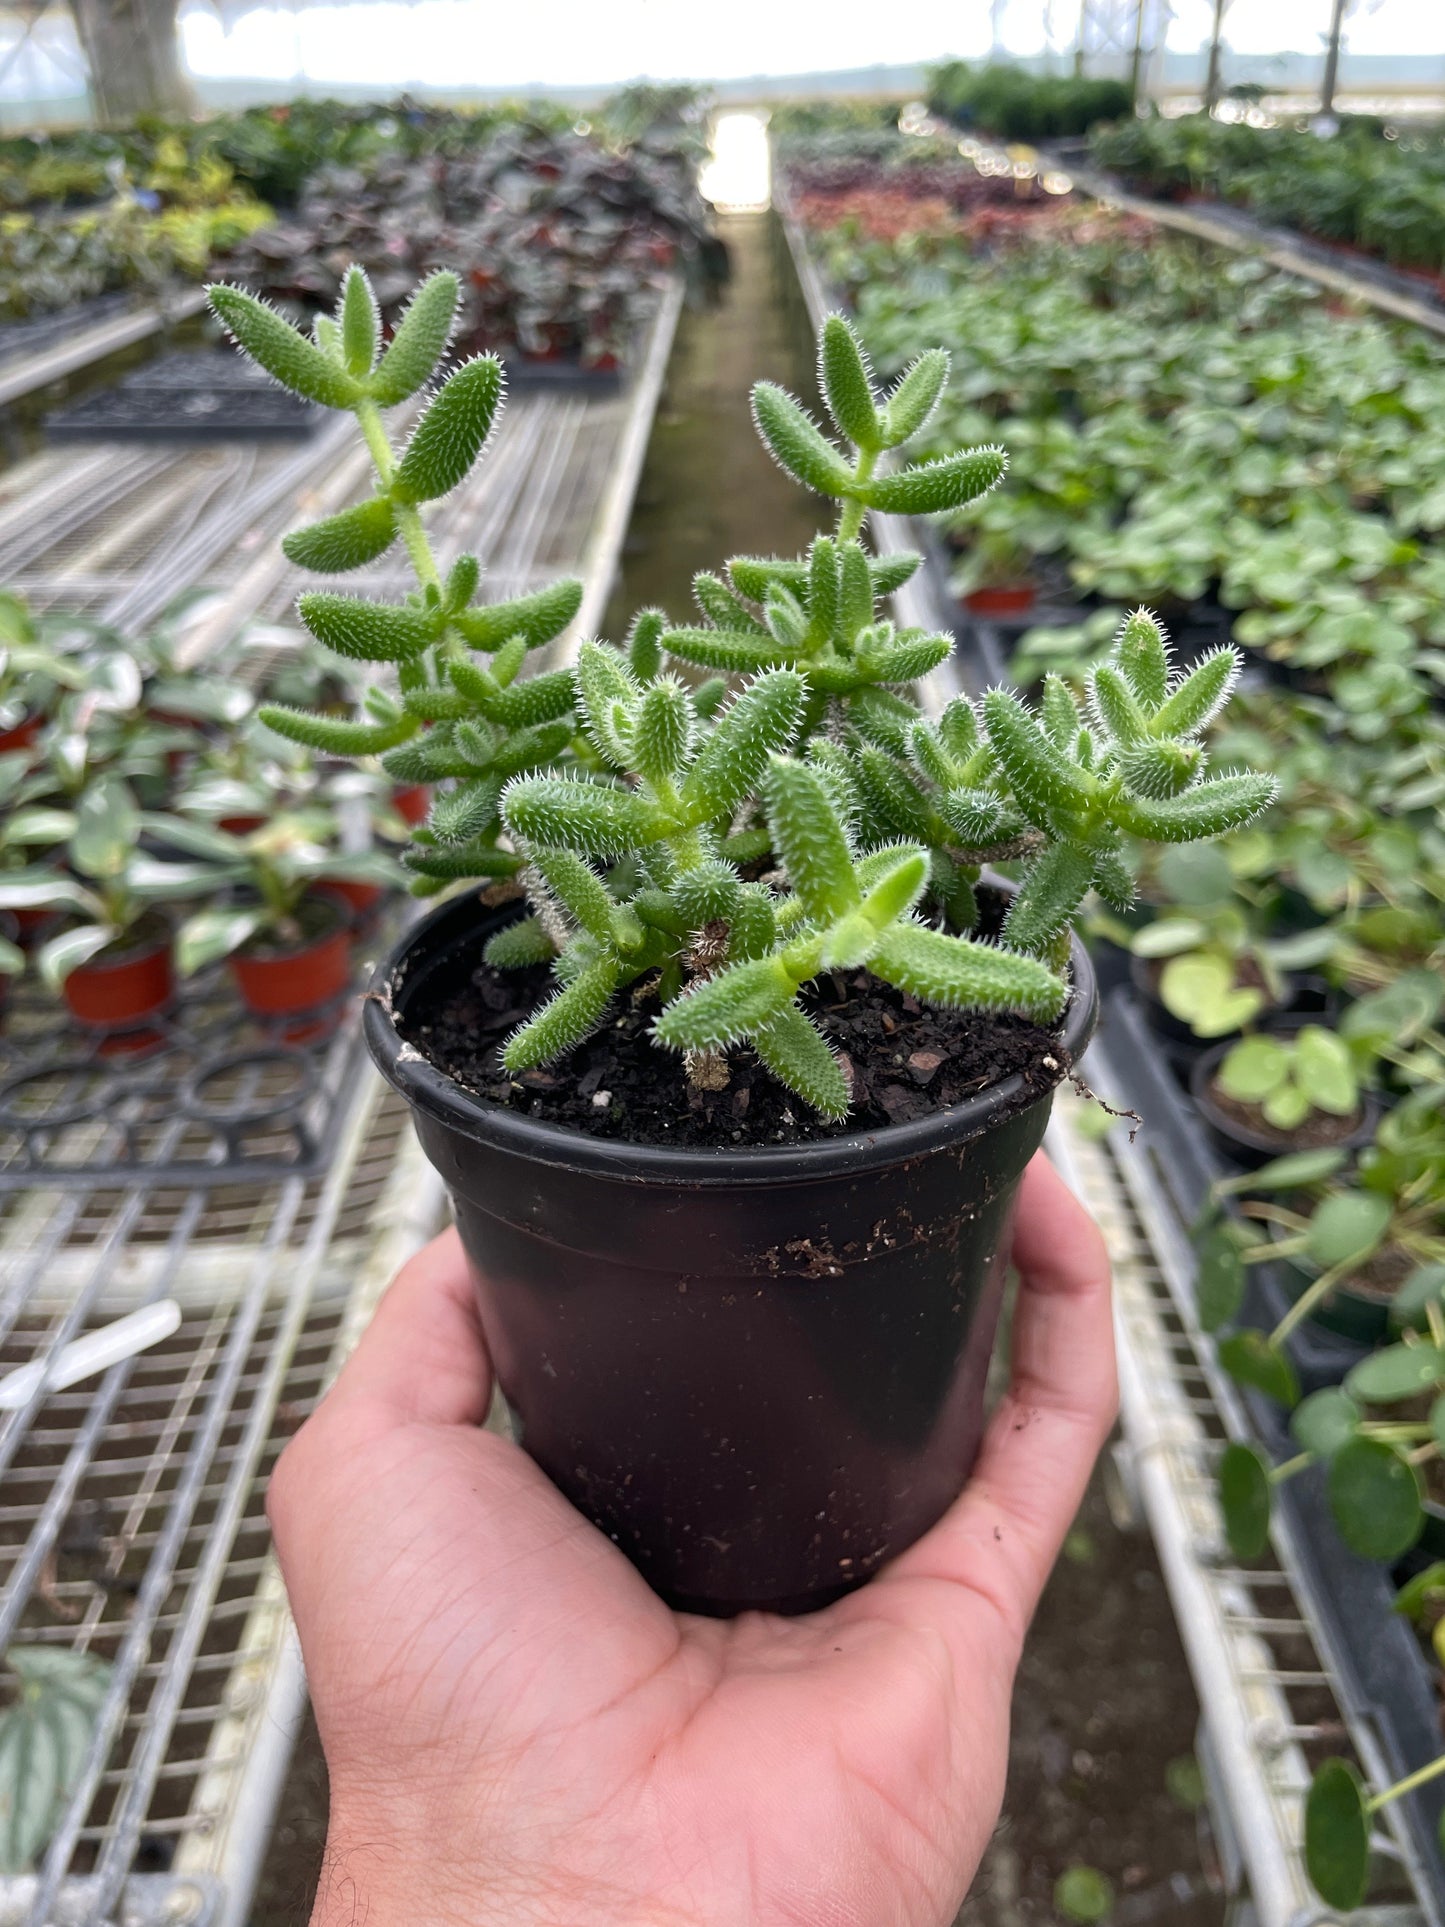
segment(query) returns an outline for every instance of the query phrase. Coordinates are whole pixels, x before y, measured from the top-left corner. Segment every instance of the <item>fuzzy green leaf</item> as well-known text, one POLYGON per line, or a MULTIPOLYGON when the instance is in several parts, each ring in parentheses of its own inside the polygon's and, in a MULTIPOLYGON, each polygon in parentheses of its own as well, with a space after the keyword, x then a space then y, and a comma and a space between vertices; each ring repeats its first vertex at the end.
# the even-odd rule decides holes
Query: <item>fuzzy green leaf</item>
POLYGON ((638 612, 633 621, 626 644, 629 663, 633 674, 641 682, 650 682, 659 675, 662 665, 662 643, 667 624, 665 613, 661 609, 651 608, 638 612))
POLYGON ((455 625, 471 648, 494 652, 515 635, 523 635, 530 650, 558 637, 574 619, 582 601, 583 584, 575 578, 563 578, 537 591, 505 601, 469 609, 455 618, 455 625))
POLYGON ((728 572, 739 593, 756 603, 765 603, 772 586, 783 586, 796 595, 805 594, 808 582, 808 565, 793 559, 741 556, 730 559, 727 565, 728 572))
POLYGON ((783 389, 770 382, 758 382, 752 392, 754 418, 760 435, 781 466, 806 486, 823 495, 837 497, 849 492, 853 475, 838 452, 807 413, 783 389))
POLYGON ((1118 747, 1125 748, 1144 741, 1149 733, 1149 724, 1123 672, 1111 662, 1097 665, 1090 678, 1090 692, 1094 709, 1103 728, 1118 747))
POLYGON ((257 711, 260 722, 283 737, 328 755, 346 757, 380 754, 406 741, 416 733, 418 725, 414 717, 400 716, 393 723, 379 724, 347 722, 278 704, 265 704, 257 711))
POLYGON ((909 365, 887 396, 883 412, 883 440, 886 447, 898 447, 922 429, 932 414, 947 382, 950 364, 947 352, 937 347, 925 352, 909 365))
POLYGON ((742 895, 740 879, 731 865, 721 860, 712 860, 701 864, 678 877, 671 890, 671 899, 686 929, 697 930, 712 922, 729 922, 737 915, 742 895))
POLYGON ((493 967, 505 969, 523 968, 550 961, 556 954, 555 946, 537 917, 528 916, 512 923, 493 934, 484 947, 484 960, 493 967))
POLYGON ((870 853, 868 864, 868 881, 859 914, 878 931, 912 912, 928 886, 930 873, 929 855, 927 849, 901 844, 870 853))
POLYGON ((771 753, 790 745, 801 718, 804 694, 803 680, 794 670, 778 669, 765 673, 744 688, 717 720, 704 740, 682 790, 682 801, 689 812, 706 820, 728 817, 755 791, 771 753))
POLYGON ((344 277, 338 306, 343 361, 348 373, 355 377, 366 377, 371 373, 380 343, 381 327, 380 312, 369 279, 361 266, 353 262, 344 277))
POLYGON ((1140 607, 1125 618, 1115 643, 1115 654, 1118 665, 1139 703, 1152 713, 1163 703, 1167 695, 1169 671, 1168 645, 1162 625, 1147 611, 1140 607))
POLYGON ((1001 447, 986 446, 964 451, 872 481, 857 492, 872 510, 897 514, 930 514, 958 508, 983 496, 999 483, 1007 468, 1007 455, 1001 447))
POLYGON ((888 555, 869 559, 875 598, 881 599, 893 594, 916 573, 922 562, 922 557, 917 552, 900 550, 888 555))
POLYGON ((401 662, 422 652, 432 640, 432 626, 417 610, 321 591, 309 591, 298 597, 297 608, 302 620, 316 639, 339 655, 358 660, 401 662))
POLYGON ((989 742, 1022 810, 1048 827, 1060 816, 1066 817, 1087 807, 1092 794, 1084 778, 1044 736, 1019 700, 1000 688, 986 691, 982 703, 989 742))
POLYGON ((846 1114, 850 1100, 848 1087, 839 1060, 810 1019, 791 1002, 753 1032, 752 1043, 762 1061, 779 1081, 825 1117, 840 1118, 846 1114))
POLYGON ((706 628, 684 627, 667 630, 661 639, 665 650, 685 661, 727 673, 747 673, 786 665, 794 660, 797 652, 768 636, 706 628))
POLYGON ((281 544, 284 553, 295 565, 326 574, 342 573, 364 565, 383 553, 396 535, 395 510, 389 498, 377 496, 285 536, 281 544))
POLYGON ((1112 806, 1116 822, 1132 833, 1158 842, 1181 843, 1219 836, 1252 820, 1272 803, 1279 787, 1273 777, 1250 773, 1237 773, 1206 779, 1176 798, 1146 801, 1121 798, 1112 806))
POLYGON ((838 546, 830 536, 818 535, 809 549, 808 587, 807 592, 810 625, 818 636, 829 638, 836 632, 839 619, 840 585, 838 546))
POLYGON ((619 982, 620 968, 612 958, 605 958, 588 966, 509 1038, 501 1055, 507 1070, 515 1073, 553 1061, 583 1041, 600 1024, 619 982))
POLYGON ((776 758, 762 780, 762 795, 775 850, 782 863, 792 888, 810 919, 830 923, 858 906, 860 897, 848 846, 833 803, 817 773, 788 759, 776 758))
POLYGON ((454 850, 444 850, 428 846, 414 845, 401 853, 404 866, 418 875, 442 881, 513 876, 521 866, 520 859, 513 854, 490 845, 474 845, 454 850))
POLYGON ((426 825, 439 844, 447 846, 468 844, 496 822, 500 786, 495 778, 483 778, 460 783, 456 787, 435 796, 426 825))
POLYGON ((467 608, 479 585, 481 574, 480 562, 476 556, 464 553, 458 555, 448 572, 443 588, 443 601, 449 613, 459 613, 467 608))
POLYGON ((695 600, 706 619, 717 627, 761 635, 768 633, 763 625, 757 621, 745 603, 715 575, 705 571, 694 574, 692 586, 695 600))
POLYGON ((1015 1012, 1041 1024, 1054 1021, 1063 1011, 1069 994, 1061 978, 1034 958, 1017 955, 994 946, 954 937, 914 924, 899 924, 885 934, 869 965, 874 974, 928 1003, 957 1008, 1015 1012))
POLYGON ((600 752, 621 769, 629 768, 632 755, 632 728, 642 691, 632 676, 624 658, 612 646, 588 639, 579 648, 575 673, 579 707, 589 734, 600 752))
POLYGON ((655 1024, 653 1034, 660 1044, 675 1050, 720 1049, 751 1035, 791 1002, 796 987, 781 958, 776 955, 729 966, 712 978, 698 982, 667 1006, 655 1024))
POLYGON ((660 828, 652 811, 641 798, 629 792, 564 775, 518 778, 509 784, 501 797, 501 813, 510 830, 536 846, 569 848, 593 856, 618 855, 656 840, 660 828))
POLYGON ((863 798, 890 831, 924 844, 930 843, 933 818, 926 798, 905 771, 887 753, 866 744, 858 754, 855 765, 863 798))
POLYGON ((284 386, 304 398, 332 408, 349 408, 363 393, 357 382, 264 302, 238 288, 215 283, 206 290, 214 312, 244 352, 284 386))
POLYGON ((460 483, 475 462, 491 430, 504 387, 501 363, 494 355, 481 355, 463 364, 440 388, 416 426, 391 486, 397 500, 414 504, 444 496, 460 483))
POLYGON ((834 312, 825 319, 820 337, 819 354, 820 386, 834 424, 856 447, 869 452, 877 452, 883 445, 881 426, 874 401, 865 350, 854 331, 843 315, 834 312))
POLYGON ((1180 795, 1198 775, 1203 765, 1203 753, 1198 745, 1173 739, 1142 743, 1126 749, 1119 759, 1120 772, 1129 788, 1139 797, 1154 801, 1180 795))
POLYGON ((432 376, 446 348, 454 320, 460 286, 457 274, 445 269, 429 276, 417 289, 367 386, 370 396, 381 406, 393 406, 417 392, 432 376))
POLYGON ((1030 866, 1006 916, 1003 939, 1008 945, 1033 955, 1044 955, 1068 925, 1091 883, 1092 863, 1088 854, 1065 842, 1050 844, 1030 866))
MULTIPOLYGON (((566 670, 557 670, 527 678, 489 697, 483 708, 489 719, 507 728, 517 728, 544 723, 566 716, 572 708, 575 692, 572 674, 566 670)), ((453 676, 457 666, 452 665, 453 676)))
POLYGON ((883 647, 865 651, 860 658, 860 666, 870 677, 887 684, 906 684, 924 678, 948 659, 953 649, 953 638, 940 633, 902 638, 883 647))
POLYGON ((534 849, 530 854, 530 863, 578 927, 608 946, 612 945, 614 933, 614 902, 601 879, 587 862, 573 851, 564 849, 534 849))
POLYGON ((690 749, 696 726, 690 699, 682 684, 669 676, 649 684, 638 703, 632 733, 632 754, 634 770, 648 783, 669 782, 683 766, 690 749))
POLYGON ((1150 731, 1158 737, 1194 735, 1202 731, 1224 706, 1238 677, 1240 666, 1238 651, 1226 645, 1204 657, 1178 684, 1150 720, 1150 731))
POLYGON ((872 579, 866 552, 857 540, 848 540, 838 545, 840 580, 837 632, 845 643, 852 644, 863 629, 872 623, 874 615, 872 579))
POLYGON ((1045 732, 1055 748, 1067 755, 1072 751, 1079 729, 1079 713, 1076 701, 1067 684, 1056 673, 1050 672, 1044 677, 1040 708, 1040 716, 1045 732))

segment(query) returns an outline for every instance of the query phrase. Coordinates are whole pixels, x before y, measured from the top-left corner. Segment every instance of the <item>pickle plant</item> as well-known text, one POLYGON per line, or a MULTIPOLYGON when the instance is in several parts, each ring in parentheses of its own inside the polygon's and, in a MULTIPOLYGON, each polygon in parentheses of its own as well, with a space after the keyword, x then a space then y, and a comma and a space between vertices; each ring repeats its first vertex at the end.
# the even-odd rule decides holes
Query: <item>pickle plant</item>
POLYGON ((406 857, 423 895, 459 879, 521 877, 533 912, 492 938, 485 954, 497 966, 552 962, 558 990, 507 1042, 503 1060, 514 1073, 557 1059, 598 1027, 617 992, 646 978, 658 988, 657 1042, 686 1054, 694 1083, 726 1082, 725 1049, 747 1040, 780 1080, 826 1116, 843 1116, 850 1100, 842 1066, 799 1000, 820 972, 861 968, 931 1004, 1056 1020, 1065 1005, 1070 918, 1091 886, 1122 907, 1133 897, 1127 840, 1195 841, 1248 821, 1273 798, 1268 776, 1206 773, 1201 734, 1229 696, 1238 662, 1226 647, 1177 677, 1160 626, 1142 611, 1125 622, 1111 657, 1093 672, 1086 712, 1059 677, 1048 678, 1038 715, 1002 688, 926 717, 911 687, 950 654, 951 637, 895 626, 879 606, 919 565, 917 556, 872 557, 861 539, 868 514, 954 511, 998 484, 1004 451, 983 446, 900 467, 895 454, 925 427, 948 379, 943 351, 924 353, 881 395, 848 322, 832 315, 820 334, 820 373, 831 433, 773 383, 753 389, 758 433, 789 475, 837 505, 837 525, 797 560, 744 556, 693 583, 701 621, 679 626, 644 610, 623 647, 583 640, 574 666, 525 674, 532 654, 562 636, 581 604, 575 580, 502 602, 478 602, 479 561, 463 554, 441 571, 421 511, 460 482, 485 445, 502 399, 502 368, 490 355, 463 362, 436 389, 398 456, 380 414, 422 391, 443 359, 458 296, 455 276, 437 273, 420 287, 388 347, 365 274, 351 268, 336 307, 306 338, 253 296, 218 285, 211 302, 242 348, 293 392, 356 415, 377 475, 367 500, 285 538, 291 560, 329 574, 365 565, 401 539, 418 583, 401 605, 315 590, 298 601, 304 625, 335 653, 392 667, 350 722, 276 705, 261 711, 270 728, 328 754, 374 756, 398 783, 433 785, 431 811, 406 857), (1022 878, 997 941, 982 936, 974 887, 985 862, 1016 861, 1022 878), (674 673, 678 663, 711 672, 699 685, 674 673))

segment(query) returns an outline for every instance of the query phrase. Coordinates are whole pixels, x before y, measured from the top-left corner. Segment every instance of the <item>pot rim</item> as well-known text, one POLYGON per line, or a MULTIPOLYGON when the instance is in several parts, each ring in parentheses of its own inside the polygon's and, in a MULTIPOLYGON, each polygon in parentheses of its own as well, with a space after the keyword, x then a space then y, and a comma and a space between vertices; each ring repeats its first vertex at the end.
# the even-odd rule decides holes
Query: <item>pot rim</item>
MULTIPOLYGON (((363 1001, 363 1030, 370 1053, 383 1077, 419 1111, 470 1139, 545 1164, 629 1182, 772 1185, 855 1174, 865 1167, 892 1166, 983 1134, 996 1114, 1024 1088, 1018 1072, 963 1102, 908 1123, 789 1146, 670 1147, 599 1138, 492 1105, 440 1070, 398 1033, 392 995, 412 959, 438 925, 477 904, 478 892, 452 898, 407 928, 375 972, 363 1001)), ((1073 990, 1058 1037, 1072 1064, 1077 1064, 1096 1028, 1099 1006, 1097 983, 1087 950, 1075 932, 1069 953, 1073 990)))
MULTIPOLYGON (((1240 1040, 1237 1036, 1220 1040, 1199 1056, 1190 1069, 1190 1095, 1207 1122, 1218 1132, 1251 1149, 1277 1157, 1300 1151, 1322 1149, 1352 1151, 1370 1143, 1385 1108, 1377 1092, 1362 1089, 1359 1102, 1360 1116, 1349 1132, 1326 1145, 1299 1145, 1280 1141, 1281 1133, 1267 1134, 1225 1112, 1214 1098, 1213 1080, 1224 1059, 1240 1040)), ((1312 1021, 1307 1015, 1296 1020, 1277 1021, 1276 1034, 1286 1034, 1312 1021)))

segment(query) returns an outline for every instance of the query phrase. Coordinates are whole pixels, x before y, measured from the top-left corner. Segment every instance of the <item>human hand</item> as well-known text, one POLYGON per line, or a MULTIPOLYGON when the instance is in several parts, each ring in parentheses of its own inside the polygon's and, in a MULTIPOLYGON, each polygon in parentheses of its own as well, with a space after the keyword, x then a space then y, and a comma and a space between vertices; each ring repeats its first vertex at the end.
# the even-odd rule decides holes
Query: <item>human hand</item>
POLYGON ((997 1818, 1005 1775, 1010 1694, 1024 1634, 1114 1414, 1115 1390, 1107 1253, 1093 1223, 1041 1155, 1025 1176, 1013 1254, 1022 1282, 1013 1328, 1011 1388, 992 1417, 971 1483, 939 1524, 856 1593, 809 1617, 714 1620, 672 1613, 515 1444, 482 1428, 492 1383, 466 1263, 454 1232, 436 1240, 402 1270, 336 1385, 281 1457, 268 1502, 332 1781, 327 1856, 312 1927, 535 1927, 942 1927, 952 1921, 997 1818))

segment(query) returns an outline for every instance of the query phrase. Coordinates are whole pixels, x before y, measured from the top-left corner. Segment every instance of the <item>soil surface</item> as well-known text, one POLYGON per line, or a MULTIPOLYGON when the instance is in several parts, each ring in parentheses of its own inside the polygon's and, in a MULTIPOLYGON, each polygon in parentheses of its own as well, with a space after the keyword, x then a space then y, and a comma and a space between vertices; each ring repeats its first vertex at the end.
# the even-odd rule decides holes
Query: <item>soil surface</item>
POLYGON ((435 1003, 412 997, 403 1030, 407 1040, 464 1087, 500 1106, 597 1137, 668 1146, 767 1145, 797 1143, 881 1129, 931 1115, 1016 1075, 1022 1080, 1011 1108, 1025 1106, 1052 1089, 1071 1066, 1056 1034, 1017 1016, 933 1009, 862 970, 825 976, 806 988, 801 1000, 841 1058, 854 1102, 845 1119, 828 1121, 780 1084, 750 1049, 733 1047, 713 1067, 720 1089, 691 1086, 682 1055, 658 1048, 650 1033, 661 1008, 654 978, 619 994, 612 1018, 557 1065, 508 1076, 498 1055, 509 1034, 551 996, 556 986, 549 966, 503 971, 482 963, 462 982, 440 990, 435 1003))
POLYGON ((1283 1152, 1328 1147, 1344 1141, 1359 1127, 1363 1117, 1363 1107, 1359 1106, 1347 1116, 1315 1111, 1299 1126, 1289 1131, 1281 1130, 1270 1123, 1260 1105, 1236 1099, 1223 1091, 1216 1080, 1210 1080, 1209 1099, 1222 1117, 1273 1143, 1283 1152))

